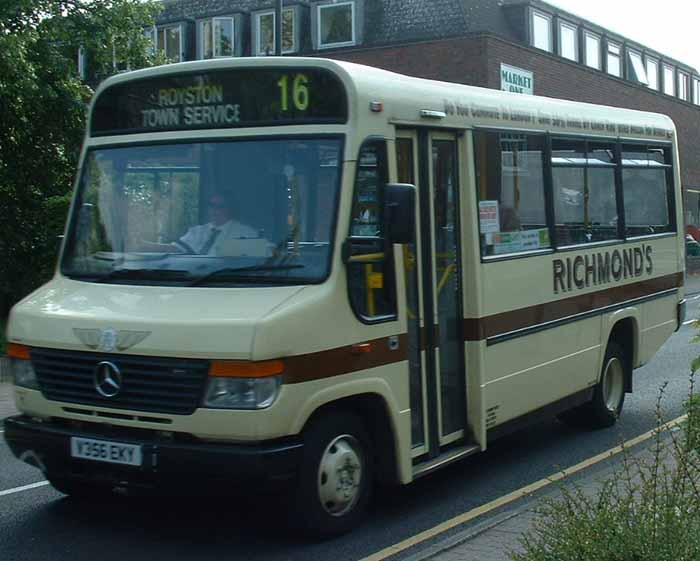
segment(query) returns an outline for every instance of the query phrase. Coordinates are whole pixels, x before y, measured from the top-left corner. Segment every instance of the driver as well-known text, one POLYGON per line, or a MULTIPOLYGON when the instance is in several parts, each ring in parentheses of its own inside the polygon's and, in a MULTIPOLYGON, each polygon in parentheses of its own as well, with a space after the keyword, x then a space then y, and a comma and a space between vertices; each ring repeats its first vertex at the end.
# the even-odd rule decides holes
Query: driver
POLYGON ((191 227, 187 232, 173 244, 187 253, 205 255, 216 255, 220 253, 219 248, 229 240, 242 239, 260 239, 259 233, 251 227, 238 221, 233 218, 234 212, 232 202, 220 192, 211 195, 208 201, 208 223, 191 227))

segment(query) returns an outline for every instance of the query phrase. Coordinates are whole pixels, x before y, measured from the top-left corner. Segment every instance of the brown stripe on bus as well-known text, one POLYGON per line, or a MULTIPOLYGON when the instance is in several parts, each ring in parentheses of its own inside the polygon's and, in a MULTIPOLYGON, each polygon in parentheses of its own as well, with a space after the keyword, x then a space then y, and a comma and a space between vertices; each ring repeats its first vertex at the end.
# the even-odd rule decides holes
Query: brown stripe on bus
POLYGON ((398 348, 392 351, 391 337, 385 337, 327 350, 308 354, 288 357, 284 359, 286 365, 285 376, 285 383, 294 384, 327 378, 369 369, 408 360, 408 337, 406 333, 393 336, 398 338, 398 348), (371 352, 356 352, 357 345, 371 345, 371 352))
MULTIPOLYGON (((550 322, 633 300, 683 286, 684 281, 683 272, 668 275, 627 285, 610 288, 596 292, 477 319, 463 319, 464 341, 477 341, 550 322)), ((389 336, 327 350, 285 358, 285 383, 294 384, 333 377, 408 360, 408 334, 397 335, 399 342, 398 349, 392 351, 389 336), (372 350, 368 352, 356 353, 357 345, 371 344, 372 350)), ((421 350, 425 350, 425 327, 421 334, 421 350)), ((439 327, 435 325, 435 336, 437 341, 439 327)))
POLYGON ((683 272, 672 274, 627 285, 619 286, 581 295, 481 318, 468 318, 463 321, 464 339, 468 341, 477 341, 573 316, 640 298, 683 286, 684 282, 683 272))

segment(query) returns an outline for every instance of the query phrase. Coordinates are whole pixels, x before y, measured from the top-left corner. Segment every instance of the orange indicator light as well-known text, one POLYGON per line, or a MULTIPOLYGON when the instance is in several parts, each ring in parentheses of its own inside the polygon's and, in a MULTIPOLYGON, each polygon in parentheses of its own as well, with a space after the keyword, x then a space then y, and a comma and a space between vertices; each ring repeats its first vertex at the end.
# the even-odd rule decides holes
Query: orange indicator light
POLYGON ((30 347, 23 345, 13 343, 9 343, 7 347, 7 356, 10 358, 25 360, 30 360, 30 347))
POLYGON ((365 343, 361 344, 354 344, 352 347, 352 353, 355 354, 360 354, 371 353, 372 351, 372 344, 370 343, 365 343))

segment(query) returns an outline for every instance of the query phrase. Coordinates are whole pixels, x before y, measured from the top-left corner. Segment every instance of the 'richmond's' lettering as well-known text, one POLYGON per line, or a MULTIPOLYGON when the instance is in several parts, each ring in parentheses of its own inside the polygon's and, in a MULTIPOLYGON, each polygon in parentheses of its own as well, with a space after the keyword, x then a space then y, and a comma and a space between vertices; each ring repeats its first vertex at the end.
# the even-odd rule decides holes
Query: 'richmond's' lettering
POLYGON ((584 289, 592 286, 603 285, 627 279, 650 275, 653 271, 653 250, 651 246, 644 244, 640 247, 618 249, 569 258, 553 260, 553 287, 555 293, 566 292, 578 289, 584 289))

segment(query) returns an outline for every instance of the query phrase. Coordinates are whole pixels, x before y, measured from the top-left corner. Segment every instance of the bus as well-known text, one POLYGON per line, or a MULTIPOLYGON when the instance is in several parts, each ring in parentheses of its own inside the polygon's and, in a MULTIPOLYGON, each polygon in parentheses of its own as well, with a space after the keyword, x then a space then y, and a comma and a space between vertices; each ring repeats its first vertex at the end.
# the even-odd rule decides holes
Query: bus
POLYGON ((16 457, 41 469, 49 482, 62 493, 89 500, 108 493, 211 484, 217 489, 271 485, 285 490, 292 522, 305 531, 325 538, 347 532, 362 520, 375 484, 405 484, 485 449, 494 439, 547 415, 605 428, 617 421, 637 368, 646 363, 684 320, 684 244, 676 131, 670 118, 660 115, 419 79, 350 63, 312 58, 271 57, 191 62, 135 71, 108 78, 95 93, 55 277, 12 308, 7 330, 18 414, 5 423, 5 438, 16 457))

